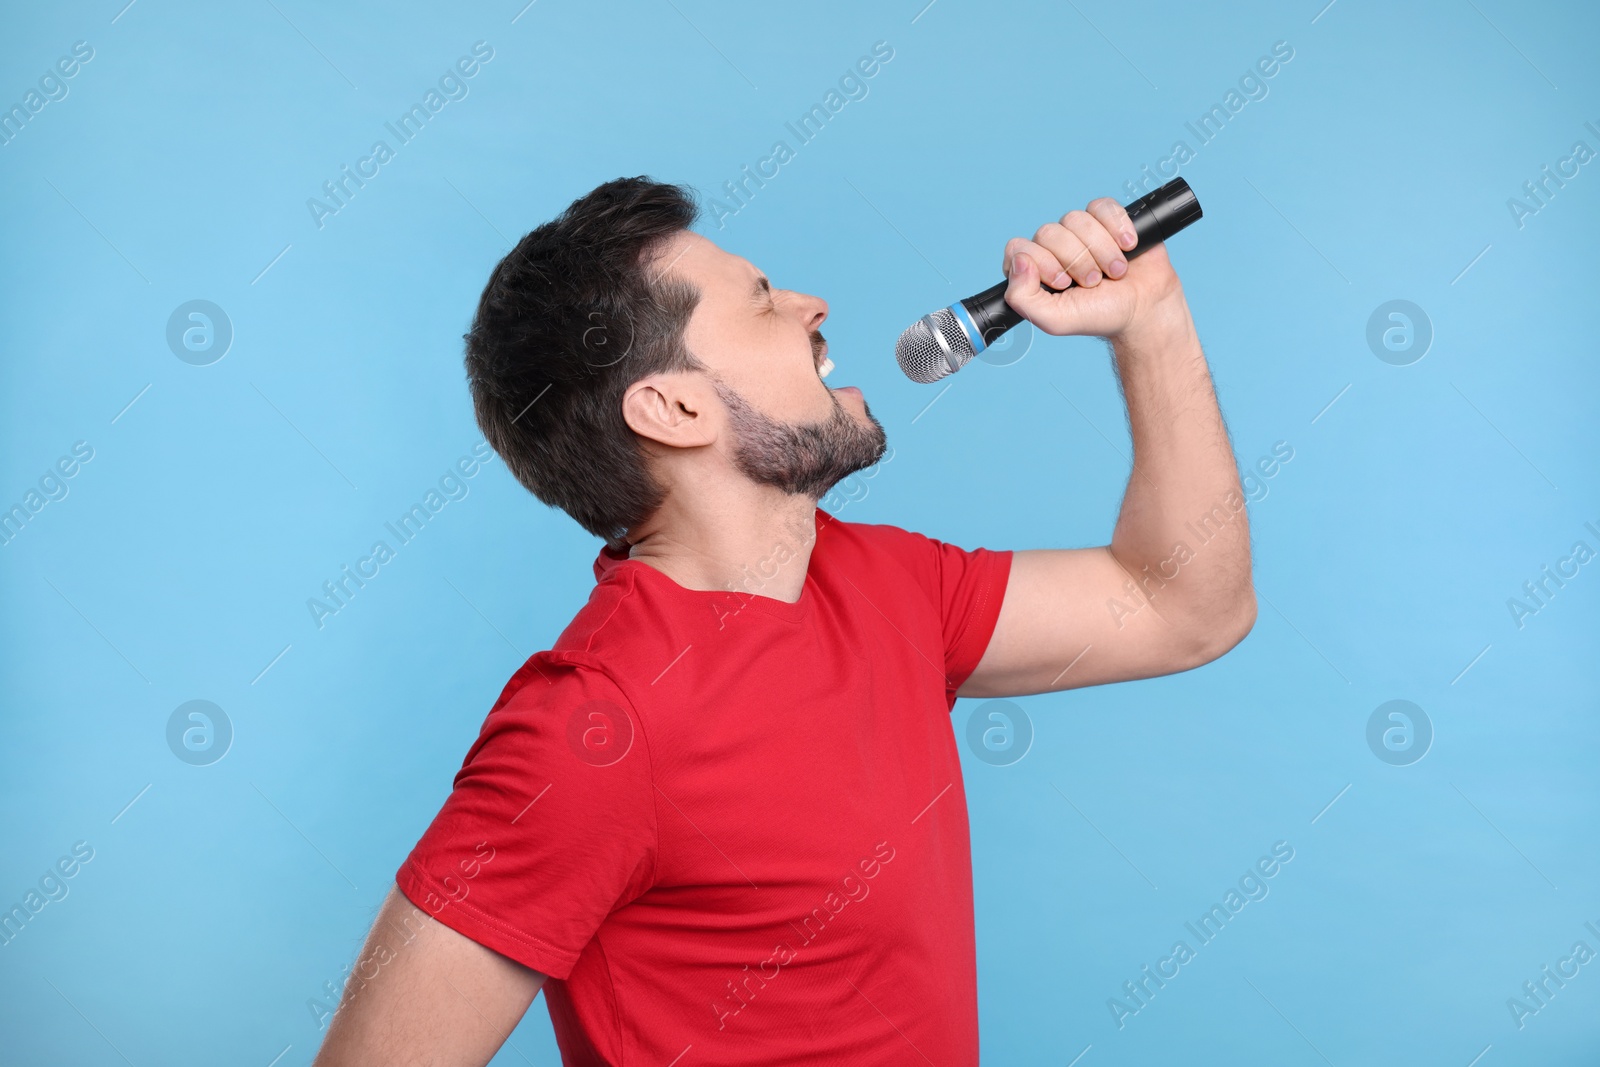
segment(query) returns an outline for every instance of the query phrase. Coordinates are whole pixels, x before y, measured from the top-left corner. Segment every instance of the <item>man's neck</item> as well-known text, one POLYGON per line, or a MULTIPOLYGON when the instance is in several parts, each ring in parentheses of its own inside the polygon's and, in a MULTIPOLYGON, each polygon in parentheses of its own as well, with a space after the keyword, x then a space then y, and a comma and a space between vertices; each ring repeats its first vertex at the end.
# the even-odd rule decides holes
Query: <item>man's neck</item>
POLYGON ((750 486, 748 491, 712 502, 675 506, 671 498, 631 539, 629 558, 647 563, 685 588, 701 590, 738 590, 793 604, 800 599, 815 538, 816 502, 807 496, 791 496, 773 488, 750 486))

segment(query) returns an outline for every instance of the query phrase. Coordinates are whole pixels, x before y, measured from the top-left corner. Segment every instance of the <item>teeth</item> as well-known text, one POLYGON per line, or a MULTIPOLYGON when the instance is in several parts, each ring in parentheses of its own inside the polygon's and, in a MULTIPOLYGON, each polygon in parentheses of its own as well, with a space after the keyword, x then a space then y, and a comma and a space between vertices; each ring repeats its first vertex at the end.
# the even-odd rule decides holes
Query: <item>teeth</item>
POLYGON ((834 364, 830 358, 824 357, 818 368, 818 373, 821 378, 826 378, 830 372, 834 369, 834 364))

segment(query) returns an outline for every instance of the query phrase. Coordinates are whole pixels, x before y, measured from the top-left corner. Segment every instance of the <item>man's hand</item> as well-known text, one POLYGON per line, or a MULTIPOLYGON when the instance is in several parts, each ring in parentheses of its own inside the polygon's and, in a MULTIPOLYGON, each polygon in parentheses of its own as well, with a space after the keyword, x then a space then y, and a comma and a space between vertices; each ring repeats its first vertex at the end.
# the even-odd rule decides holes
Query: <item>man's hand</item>
POLYGON ((1005 245, 1006 302, 1047 334, 1102 336, 1110 341, 1127 405, 1134 466, 1109 545, 1093 548, 1016 551, 1000 614, 985 655, 957 695, 979 697, 1024 695, 1174 673, 1215 659, 1241 641, 1256 619, 1248 520, 1235 461, 1181 285, 1161 244, 1127 261, 1136 238, 1124 207, 1104 197, 1039 229, 1031 241, 1017 238, 1005 245))
POLYGON ((1124 254, 1136 247, 1136 233, 1124 207, 1112 198, 1091 200, 1085 211, 1076 210, 1038 228, 1032 240, 1013 238, 1005 246, 1002 268, 1010 283, 1005 294, 1007 303, 1045 333, 1056 335, 1090 335, 1116 339, 1131 331, 1168 329, 1189 317, 1181 299, 1181 286, 1162 245, 1153 246, 1131 262, 1124 254), (1052 293, 1040 288, 1041 284, 1066 292, 1052 293))

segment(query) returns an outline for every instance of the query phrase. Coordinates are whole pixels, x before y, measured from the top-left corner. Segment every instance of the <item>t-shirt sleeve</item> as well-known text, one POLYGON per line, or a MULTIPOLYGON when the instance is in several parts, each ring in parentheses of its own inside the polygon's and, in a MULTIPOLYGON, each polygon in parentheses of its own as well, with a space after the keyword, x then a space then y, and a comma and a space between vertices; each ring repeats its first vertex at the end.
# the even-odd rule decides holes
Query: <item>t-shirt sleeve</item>
POLYGON ((1009 550, 968 549, 927 537, 935 558, 944 642, 947 701, 953 710, 957 691, 973 672, 984 654, 997 622, 1007 586, 1013 553, 1009 550))
POLYGON ((948 708, 954 709, 956 692, 978 666, 992 636, 1004 598, 1013 557, 1013 550, 967 549, 919 533, 892 526, 869 526, 861 528, 894 538, 909 538, 911 551, 896 553, 911 564, 915 577, 939 612, 948 708))
POLYGON ((654 879, 657 841, 654 791, 646 743, 627 698, 602 669, 540 652, 515 675, 487 717, 455 780, 451 794, 396 874, 399 891, 436 920, 488 948, 559 980, 565 978, 606 917, 644 892, 654 879))

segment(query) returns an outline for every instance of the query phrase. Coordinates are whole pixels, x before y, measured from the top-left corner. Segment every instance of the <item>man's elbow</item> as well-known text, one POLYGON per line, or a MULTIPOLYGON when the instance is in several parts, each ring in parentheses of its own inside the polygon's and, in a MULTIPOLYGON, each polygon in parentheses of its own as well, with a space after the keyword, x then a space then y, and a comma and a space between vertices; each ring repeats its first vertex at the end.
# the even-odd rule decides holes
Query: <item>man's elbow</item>
POLYGON ((1187 669, 1192 669, 1220 658, 1239 644, 1250 632, 1257 617, 1258 608, 1253 586, 1249 586, 1226 608, 1211 610, 1191 623, 1187 669))
POLYGON ((1229 639, 1226 645, 1217 655, 1225 653, 1241 642, 1251 631, 1258 616, 1258 606, 1253 583, 1241 593, 1238 603, 1231 615, 1228 629, 1229 639))

